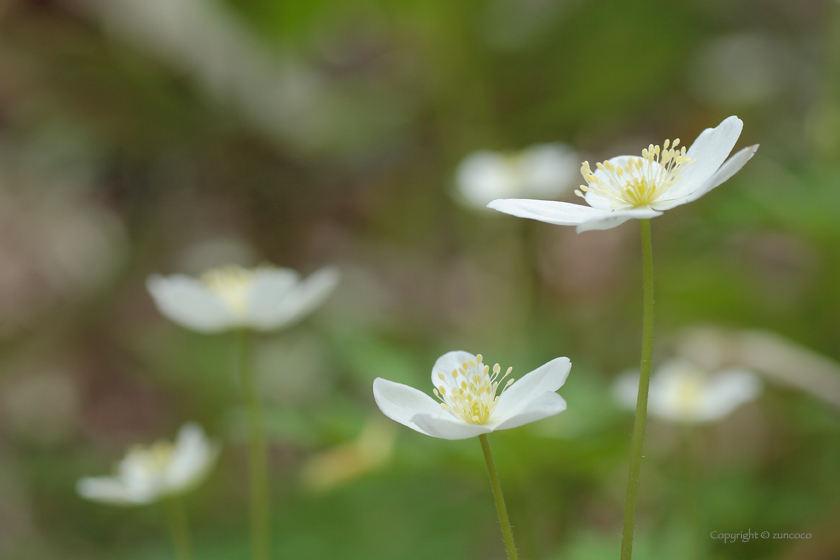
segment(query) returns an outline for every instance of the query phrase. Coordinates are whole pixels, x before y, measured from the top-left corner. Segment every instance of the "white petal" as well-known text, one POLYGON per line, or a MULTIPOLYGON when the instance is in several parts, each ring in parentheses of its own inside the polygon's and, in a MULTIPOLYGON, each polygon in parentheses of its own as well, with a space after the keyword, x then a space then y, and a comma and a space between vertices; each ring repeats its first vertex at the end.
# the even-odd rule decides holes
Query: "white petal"
POLYGON ((741 405, 754 399, 762 392, 761 380, 753 373, 743 370, 730 370, 721 372, 708 381, 704 393, 701 414, 703 420, 715 420, 726 416, 741 405))
POLYGON ((452 374, 453 370, 459 369, 465 361, 469 361, 476 362, 476 356, 467 352, 461 351, 451 351, 438 358, 433 366, 431 374, 432 386, 439 387, 442 382, 439 377, 439 373, 445 376, 445 384, 450 386, 454 384, 452 374))
POLYGON ((471 424, 453 416, 445 411, 439 411, 437 415, 421 414, 415 415, 412 419, 413 423, 419 427, 421 432, 434 437, 450 440, 456 440, 465 439, 492 432, 492 428, 486 425, 471 424))
POLYGON ((248 325, 256 327, 267 324, 271 324, 278 310, 283 308, 285 300, 300 280, 300 276, 296 271, 286 268, 274 268, 264 267, 254 270, 251 287, 248 296, 248 316, 247 321, 248 325))
POLYGON ((205 287, 201 281, 184 275, 177 274, 167 277, 152 275, 147 280, 146 285, 159 311, 166 317, 177 324, 190 330, 209 333, 220 332, 235 326, 236 321, 229 309, 221 300, 205 287))
POLYGON ((218 454, 219 447, 211 443, 200 426, 192 421, 180 427, 166 473, 166 479, 172 491, 186 490, 201 482, 213 465, 218 454))
POLYGON ((687 152, 688 156, 697 161, 684 169, 682 179, 673 188, 673 197, 677 198, 689 195, 702 185, 718 170, 734 147, 741 133, 743 126, 743 122, 735 116, 731 116, 720 123, 717 127, 704 130, 697 138, 687 152))
POLYGON ((567 406, 566 402, 559 394, 552 392, 548 392, 530 402, 528 406, 518 413, 511 416, 501 423, 494 427, 494 431, 514 428, 561 413, 566 410, 567 406))
POLYGON ((758 148, 758 145, 753 145, 739 151, 723 164, 720 168, 706 183, 687 195, 679 198, 665 200, 654 204, 655 209, 660 210, 666 210, 696 200, 714 188, 718 186, 730 178, 746 164, 753 156, 758 148))
POLYGON ((317 309, 334 290, 340 278, 340 274, 337 269, 330 267, 325 267, 314 273, 287 292, 284 298, 272 307, 253 309, 250 322, 254 328, 265 331, 288 326, 302 319, 307 315, 317 309))
POLYGON ((113 477, 86 477, 77 481, 76 488, 78 494, 86 499, 113 505, 139 505, 149 503, 154 499, 148 495, 140 497, 128 490, 120 479, 113 477))
POLYGON ((582 205, 553 201, 545 201, 522 199, 502 199, 491 202, 488 206, 499 211, 519 217, 532 219, 558 225, 576 225, 578 233, 585 231, 609 229, 617 226, 630 219, 649 219, 663 214, 650 208, 642 208, 610 211, 582 205))
POLYGON ((508 388, 504 391, 490 419, 493 426, 500 425, 517 414, 526 412, 531 403, 538 400, 547 393, 554 393, 565 383, 571 367, 571 361, 565 357, 559 357, 547 363, 518 379, 508 388))
POLYGON ((444 412, 439 403, 426 394, 412 387, 380 378, 376 378, 373 384, 373 392, 376 403, 382 412, 388 417, 397 422, 426 435, 431 435, 414 422, 414 417, 419 414, 436 415, 444 412))
MULTIPOLYGON (((524 177, 523 187, 527 196, 543 198, 556 198, 569 190, 578 174, 580 163, 577 153, 568 146, 560 143, 534 145, 522 151, 519 158, 521 173, 524 177)), ((500 194, 486 200, 484 204, 496 198, 505 198, 512 195, 500 194)))
POLYGON ((492 200, 513 195, 518 191, 517 184, 517 179, 511 165, 504 156, 495 152, 487 151, 480 151, 469 155, 460 163, 456 171, 456 183, 460 194, 472 205, 483 207, 492 200))

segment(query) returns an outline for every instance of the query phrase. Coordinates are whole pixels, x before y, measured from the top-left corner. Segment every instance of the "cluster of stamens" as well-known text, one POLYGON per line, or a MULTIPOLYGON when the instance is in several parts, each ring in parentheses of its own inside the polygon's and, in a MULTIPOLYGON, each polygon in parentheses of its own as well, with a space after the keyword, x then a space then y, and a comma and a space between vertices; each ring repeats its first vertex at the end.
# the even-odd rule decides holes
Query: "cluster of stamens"
POLYGON ((648 206, 656 201, 675 184, 681 179, 684 168, 696 161, 686 155, 686 147, 678 149, 679 139, 675 139, 672 145, 668 139, 663 143, 663 147, 651 145, 642 151, 642 158, 628 157, 624 166, 616 166, 608 160, 595 166, 603 173, 600 178, 591 169, 588 161, 582 164, 581 172, 589 186, 583 185, 574 193, 585 198, 585 193, 590 192, 611 201, 611 208, 648 206))
POLYGON ((499 386, 506 377, 513 371, 510 367, 502 376, 499 364, 494 364, 491 375, 489 366, 484 364, 482 356, 478 354, 475 361, 471 360, 466 361, 458 368, 452 370, 450 379, 442 373, 438 373, 439 384, 434 390, 434 394, 441 402, 441 407, 455 415, 466 422, 473 424, 485 424, 495 409, 500 397, 504 390, 514 382, 513 378, 508 379, 499 395, 496 394, 499 386))
POLYGON ((225 267, 211 270, 202 274, 201 280, 207 287, 211 291, 222 299, 233 313, 237 315, 247 314, 249 293, 253 279, 253 271, 249 270, 237 265, 231 265, 225 267))

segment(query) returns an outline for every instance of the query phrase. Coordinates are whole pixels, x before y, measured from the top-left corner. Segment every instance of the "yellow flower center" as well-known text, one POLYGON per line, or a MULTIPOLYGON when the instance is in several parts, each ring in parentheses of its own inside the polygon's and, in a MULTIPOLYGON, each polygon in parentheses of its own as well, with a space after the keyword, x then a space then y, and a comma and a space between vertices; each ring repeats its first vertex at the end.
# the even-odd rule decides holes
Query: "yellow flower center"
POLYGON ((229 308, 234 315, 243 316, 247 314, 249 303, 249 295, 253 281, 254 272, 237 265, 231 265, 218 269, 214 269, 204 273, 200 278, 210 291, 217 295, 229 308))
POLYGON ((612 208, 627 207, 645 207, 654 203, 675 184, 681 179, 684 168, 697 161, 686 156, 686 148, 677 149, 680 140, 676 138, 671 146, 669 139, 663 143, 663 147, 651 145, 642 151, 642 158, 628 158, 623 166, 617 166, 608 161, 595 165, 602 172, 600 178, 591 169, 588 161, 582 164, 581 173, 587 182, 588 186, 581 185, 575 192, 578 196, 585 197, 584 193, 589 192, 609 200, 612 208))
POLYGON ((135 446, 130 449, 127 455, 126 460, 135 466, 141 473, 147 477, 152 478, 159 476, 166 470, 171 460, 174 447, 173 444, 167 441, 159 441, 147 447, 141 446, 135 446))
POLYGON ((441 402, 441 407, 468 423, 475 424, 485 424, 493 413, 499 400, 502 392, 514 382, 513 377, 507 381, 497 397, 497 391, 500 384, 511 372, 513 368, 508 368, 505 374, 500 377, 501 371, 499 364, 494 365, 491 376, 489 366, 482 363, 483 358, 479 353, 475 361, 471 360, 466 361, 458 368, 453 370, 450 379, 442 373, 438 372, 439 385, 434 389, 434 393, 441 402))
POLYGON ((703 391, 706 380, 704 374, 697 372, 693 372, 682 375, 676 388, 676 404, 679 411, 682 415, 690 416, 696 413, 701 407, 701 400, 703 396, 703 391))

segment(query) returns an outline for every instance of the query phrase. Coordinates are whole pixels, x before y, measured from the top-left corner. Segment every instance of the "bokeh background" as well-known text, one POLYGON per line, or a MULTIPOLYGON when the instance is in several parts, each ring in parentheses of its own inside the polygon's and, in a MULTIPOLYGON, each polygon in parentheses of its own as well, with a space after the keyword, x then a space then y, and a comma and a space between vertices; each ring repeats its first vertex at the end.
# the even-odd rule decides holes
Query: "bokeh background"
POLYGON ((617 558, 632 416, 611 399, 611 380, 639 361, 641 270, 637 224, 586 234, 468 207, 459 202, 454 183, 456 164, 475 149, 518 150, 538 142, 565 142, 593 162, 678 136, 687 144, 702 130, 735 113, 746 123, 738 148, 760 142, 758 154, 735 178, 698 201, 653 220, 656 308, 654 364, 680 354, 712 368, 734 364, 752 368, 766 380, 763 395, 717 423, 687 428, 651 418, 641 479, 636 558, 828 560, 840 557, 840 190, 840 4, 826 0, 645 0, 307 0, 3 0, 0 14, 0 558, 164 560, 173 557, 161 508, 116 508, 83 501, 73 490, 79 476, 106 474, 129 446, 172 437, 184 420, 197 419, 225 448, 207 482, 186 498, 199 560, 247 558, 247 453, 233 364, 233 337, 192 334, 159 316, 143 284, 149 273, 198 272, 225 263, 275 263, 308 273, 330 263, 342 268, 342 284, 323 308, 295 329, 257 338, 257 359, 269 421, 275 558, 393 560, 502 558, 504 554, 479 443, 430 439, 386 420, 372 402, 371 383, 377 375, 426 389, 435 358, 454 348, 481 354, 521 375, 555 356, 568 355, 575 365, 563 390, 570 409, 552 419, 490 436, 523 559, 596 560, 617 558), (808 540, 756 540, 725 544, 710 532, 810 532, 808 540))

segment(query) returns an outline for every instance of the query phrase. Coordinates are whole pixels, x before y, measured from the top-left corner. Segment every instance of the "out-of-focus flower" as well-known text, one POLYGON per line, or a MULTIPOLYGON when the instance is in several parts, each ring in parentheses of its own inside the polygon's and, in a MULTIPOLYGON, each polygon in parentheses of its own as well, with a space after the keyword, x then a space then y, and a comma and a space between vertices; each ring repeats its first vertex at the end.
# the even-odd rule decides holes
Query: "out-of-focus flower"
MULTIPOLYGON (((684 360, 674 360, 664 364, 651 376, 647 410, 651 414, 666 420, 687 423, 702 423, 721 419, 741 405, 754 399, 761 393, 762 385, 757 375, 742 369, 728 369, 711 374, 694 364, 684 360)), ((614 396, 620 404, 630 409, 635 409, 638 390, 639 376, 637 372, 628 372, 617 379, 613 387, 614 396)))
POLYGON ((396 434, 396 426, 378 417, 369 420, 356 440, 338 446, 313 456, 301 468, 301 478, 304 485, 315 491, 325 492, 343 483, 363 475, 385 462, 391 455, 396 434))
POLYGON ((456 171, 456 182, 459 195, 470 205, 483 208, 490 202, 499 198, 530 196, 544 198, 556 198, 571 190, 578 170, 579 155, 568 146, 559 143, 534 145, 518 153, 506 154, 490 151, 479 151, 466 156, 459 165, 456 171))
POLYGON ((511 372, 511 367, 502 375, 498 363, 492 369, 483 363, 482 356, 454 350, 442 356, 435 363, 431 375, 435 396, 442 402, 437 402, 426 394, 409 386, 379 378, 374 381, 373 390, 376 403, 386 416, 414 430, 429 436, 453 440, 469 438, 499 430, 513 428, 560 413, 566 409, 566 401, 555 392, 564 384, 571 367, 570 359, 563 357, 554 359, 526 375, 516 382, 511 378, 505 383, 499 395, 498 388, 511 372))
POLYGON ((174 445, 165 441, 158 442, 148 447, 139 446, 131 449, 117 466, 117 475, 105 477, 89 477, 80 479, 77 484, 77 491, 83 498, 104 503, 127 506, 153 503, 163 498, 187 492, 202 482, 213 466, 220 450, 218 445, 209 440, 200 426, 191 422, 180 428, 174 445))
POLYGON ((748 146, 725 161, 740 136, 743 122, 733 115, 714 128, 703 131, 688 150, 679 147, 679 140, 665 141, 662 147, 651 145, 642 151, 642 157, 618 156, 596 165, 594 173, 586 161, 580 171, 588 184, 575 193, 584 198, 588 206, 554 201, 519 199, 501 199, 493 201, 487 206, 504 213, 559 225, 575 225, 578 232, 613 228, 630 219, 648 219, 661 215, 664 211, 697 199, 731 177, 754 155, 759 145, 748 146))
POLYGON ((337 285, 339 274, 335 268, 325 267, 302 281, 298 272, 286 268, 262 267, 247 269, 234 265, 206 272, 199 278, 178 274, 167 277, 152 274, 147 281, 147 287, 161 313, 177 324, 198 332, 214 333, 239 328, 267 331, 287 326, 301 319, 321 305, 337 285))

